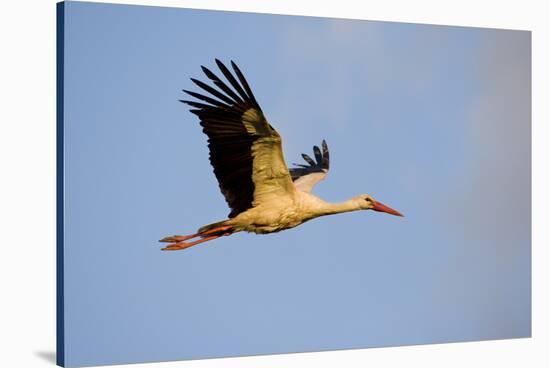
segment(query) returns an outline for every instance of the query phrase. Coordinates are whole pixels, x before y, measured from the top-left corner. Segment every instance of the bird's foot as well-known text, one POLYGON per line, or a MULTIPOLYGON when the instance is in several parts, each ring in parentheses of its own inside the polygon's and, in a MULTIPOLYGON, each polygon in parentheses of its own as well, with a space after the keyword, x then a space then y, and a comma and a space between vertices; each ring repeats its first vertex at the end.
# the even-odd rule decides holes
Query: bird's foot
POLYGON ((178 242, 167 245, 166 247, 164 247, 160 249, 164 251, 179 250, 184 249, 190 246, 189 243, 181 242, 178 242))
POLYGON ((184 235, 178 235, 168 236, 160 240, 159 241, 159 242, 176 243, 185 241, 195 237, 199 235, 200 234, 191 234, 193 235, 188 235, 182 236, 184 235))

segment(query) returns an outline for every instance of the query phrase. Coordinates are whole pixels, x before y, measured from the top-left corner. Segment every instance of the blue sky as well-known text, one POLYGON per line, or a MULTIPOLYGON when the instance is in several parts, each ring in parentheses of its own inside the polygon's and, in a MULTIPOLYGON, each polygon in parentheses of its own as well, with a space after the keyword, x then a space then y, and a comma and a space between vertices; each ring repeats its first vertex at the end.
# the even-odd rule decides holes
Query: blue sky
POLYGON ((522 337, 531 335, 530 36, 530 32, 283 16, 70 2, 66 4, 65 43, 65 261, 66 361, 68 365, 119 363, 522 337), (317 219, 292 230, 265 236, 238 234, 180 252, 161 252, 157 240, 173 233, 187 234, 204 224, 223 219, 229 213, 209 164, 206 140, 195 117, 177 100, 183 97, 181 90, 194 88, 188 77, 201 77, 200 64, 214 69, 214 58, 238 62, 271 124, 281 132, 287 163, 300 161, 300 154, 326 138, 331 151, 331 172, 314 192, 328 201, 340 201, 365 192, 405 214, 405 219, 366 211, 317 219))

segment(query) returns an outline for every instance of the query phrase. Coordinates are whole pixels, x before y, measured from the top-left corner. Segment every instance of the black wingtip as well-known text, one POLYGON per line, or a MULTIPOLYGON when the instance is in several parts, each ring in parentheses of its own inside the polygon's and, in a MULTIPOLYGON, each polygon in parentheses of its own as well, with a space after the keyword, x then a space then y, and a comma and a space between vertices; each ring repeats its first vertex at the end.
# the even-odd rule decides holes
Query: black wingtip
POLYGON ((323 156, 322 155, 320 148, 316 145, 314 145, 313 148, 314 155, 316 160, 318 166, 319 164, 319 167, 322 163, 323 156))
POLYGON ((236 80, 234 76, 231 72, 220 60, 216 59, 216 62, 220 70, 225 77, 243 101, 247 101, 251 100, 251 96, 248 95, 243 88, 247 89, 245 82, 242 81, 242 76, 236 69, 235 72, 237 76, 243 85, 243 86, 236 80))
POLYGON ((213 78, 211 77, 213 74, 215 79, 215 76, 213 72, 209 69, 206 67, 201 65, 201 69, 205 75, 211 79, 213 78))
POLYGON ((313 159, 308 155, 304 153, 301 154, 301 155, 304 160, 311 166, 315 166, 315 163, 313 159))
POLYGON ((323 154, 322 161, 323 167, 327 170, 329 169, 330 163, 330 156, 328 146, 325 139, 323 139, 322 144, 323 154))

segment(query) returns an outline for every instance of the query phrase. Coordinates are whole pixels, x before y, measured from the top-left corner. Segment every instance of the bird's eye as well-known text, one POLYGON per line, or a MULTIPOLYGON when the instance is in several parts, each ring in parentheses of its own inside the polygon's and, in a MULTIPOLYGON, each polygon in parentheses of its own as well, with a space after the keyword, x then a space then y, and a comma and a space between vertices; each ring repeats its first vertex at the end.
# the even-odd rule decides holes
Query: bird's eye
POLYGON ((367 198, 366 196, 365 201, 369 202, 373 201, 368 197, 367 198))

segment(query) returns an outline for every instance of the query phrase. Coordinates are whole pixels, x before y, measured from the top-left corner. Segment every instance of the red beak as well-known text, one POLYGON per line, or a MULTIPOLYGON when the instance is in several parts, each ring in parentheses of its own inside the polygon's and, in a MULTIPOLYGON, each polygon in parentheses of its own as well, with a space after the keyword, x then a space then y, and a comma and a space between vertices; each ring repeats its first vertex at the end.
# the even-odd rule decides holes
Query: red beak
POLYGON ((393 209, 379 202, 375 201, 372 209, 379 212, 383 212, 397 216, 405 217, 404 216, 404 215, 393 209))

